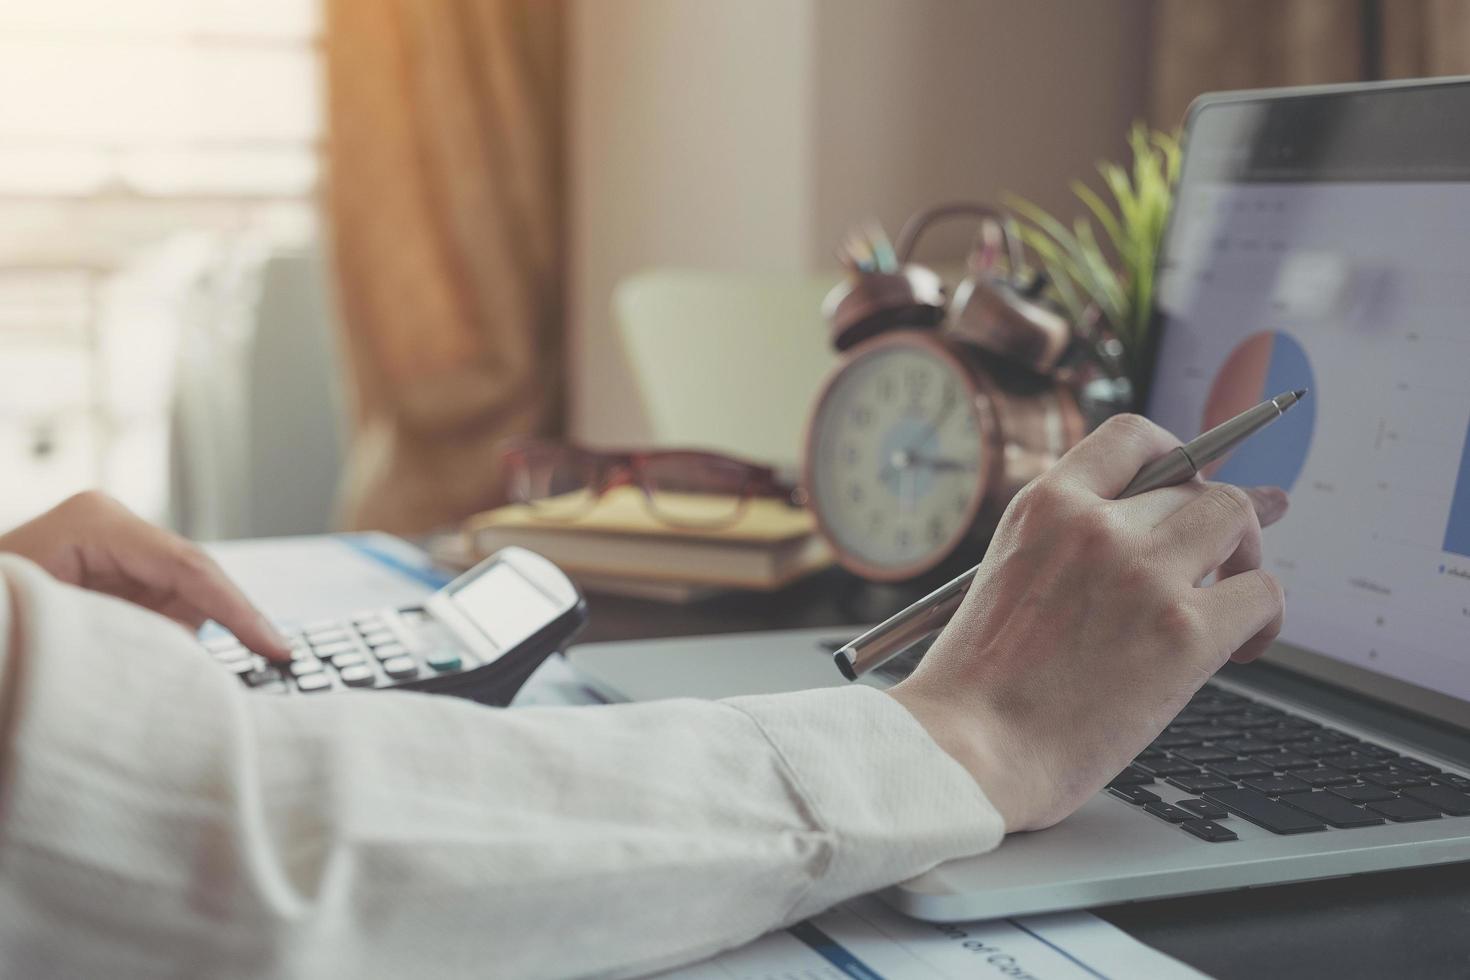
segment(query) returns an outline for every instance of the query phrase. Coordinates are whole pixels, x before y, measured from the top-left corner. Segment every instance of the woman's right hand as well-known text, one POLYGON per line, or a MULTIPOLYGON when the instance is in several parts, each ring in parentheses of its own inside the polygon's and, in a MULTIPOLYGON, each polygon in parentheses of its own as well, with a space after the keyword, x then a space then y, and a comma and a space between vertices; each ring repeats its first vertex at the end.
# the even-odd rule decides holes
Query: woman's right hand
POLYGON ((1017 496, 1005 513, 965 602, 911 677, 890 691, 975 778, 1013 831, 1043 828, 1060 821, 1098 791, 1164 728, 1220 665, 1259 656, 1280 631, 1284 595, 1276 578, 1261 569, 1261 528, 1284 515, 1287 495, 1276 488, 1246 490, 1197 480, 1122 500, 1115 499, 1142 466, 1180 444, 1160 427, 1135 415, 1111 418, 1017 496))

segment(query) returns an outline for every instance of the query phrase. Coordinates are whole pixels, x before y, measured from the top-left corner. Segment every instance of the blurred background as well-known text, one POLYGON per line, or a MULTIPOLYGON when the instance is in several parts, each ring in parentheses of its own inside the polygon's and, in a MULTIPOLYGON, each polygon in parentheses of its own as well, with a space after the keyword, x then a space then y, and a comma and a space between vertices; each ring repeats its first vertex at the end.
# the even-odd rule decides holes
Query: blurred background
MULTIPOLYGON (((845 229, 871 215, 893 230, 912 212, 941 200, 1021 194, 1062 215, 1078 210, 1068 183, 1125 154, 1125 134, 1135 119, 1171 129, 1201 90, 1470 72, 1470 4, 1459 0, 329 0, 0 0, 0 529, 22 521, 81 488, 103 487, 146 516, 205 539, 363 528, 423 532, 499 503, 505 491, 495 444, 512 434, 562 435, 599 445, 699 444, 785 464, 797 459, 806 410, 831 359, 816 303, 837 275, 834 251, 845 229)), ((939 263, 963 254, 961 229, 927 238, 924 257, 939 263)))

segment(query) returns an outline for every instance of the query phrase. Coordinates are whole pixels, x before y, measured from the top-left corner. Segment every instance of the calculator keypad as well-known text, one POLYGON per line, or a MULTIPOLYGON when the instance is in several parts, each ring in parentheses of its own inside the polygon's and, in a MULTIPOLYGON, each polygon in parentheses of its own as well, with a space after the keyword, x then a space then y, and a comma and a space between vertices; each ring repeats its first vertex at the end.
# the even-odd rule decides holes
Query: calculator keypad
POLYGON ((363 613, 341 621, 315 621, 288 636, 292 661, 282 665, 273 664, 247 650, 232 636, 223 636, 202 645, 221 666, 238 676, 247 687, 256 690, 309 693, 390 686, 461 670, 465 665, 461 652, 453 647, 442 629, 428 629, 432 621, 419 611, 396 613, 363 613))

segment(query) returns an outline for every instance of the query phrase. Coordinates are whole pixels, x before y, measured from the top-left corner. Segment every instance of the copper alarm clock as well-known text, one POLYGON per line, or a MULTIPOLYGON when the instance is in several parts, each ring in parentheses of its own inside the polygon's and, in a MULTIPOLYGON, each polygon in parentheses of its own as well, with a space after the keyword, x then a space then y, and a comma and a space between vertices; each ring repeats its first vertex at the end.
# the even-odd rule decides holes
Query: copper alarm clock
MULTIPOLYGON (((864 273, 834 290, 825 307, 836 345, 846 356, 822 386, 808 426, 804 484, 819 527, 843 567, 872 581, 893 582, 914 579, 957 562, 974 563, 1006 504, 1021 487, 1053 463, 1085 433, 1084 417, 1069 386, 1052 377, 1060 350, 1054 321, 1041 328, 1025 321, 1045 313, 999 282, 975 275, 956 291, 956 305, 948 309, 932 272, 906 264, 901 269, 864 273)), ((916 235, 905 232, 894 251, 906 260, 916 235)), ((921 216, 925 224, 956 209, 921 216)))

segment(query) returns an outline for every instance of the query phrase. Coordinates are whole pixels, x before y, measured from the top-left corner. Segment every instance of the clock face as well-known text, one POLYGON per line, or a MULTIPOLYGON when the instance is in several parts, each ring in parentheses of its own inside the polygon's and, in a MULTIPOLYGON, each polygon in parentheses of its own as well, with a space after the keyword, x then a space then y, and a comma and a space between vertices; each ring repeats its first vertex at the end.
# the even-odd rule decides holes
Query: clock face
POLYGON ((830 382, 814 416, 808 454, 808 491, 826 532, 846 565, 869 577, 893 579, 918 575, 944 560, 972 529, 985 487, 982 424, 975 391, 960 362, 922 334, 920 338, 888 338, 857 356, 830 382))

